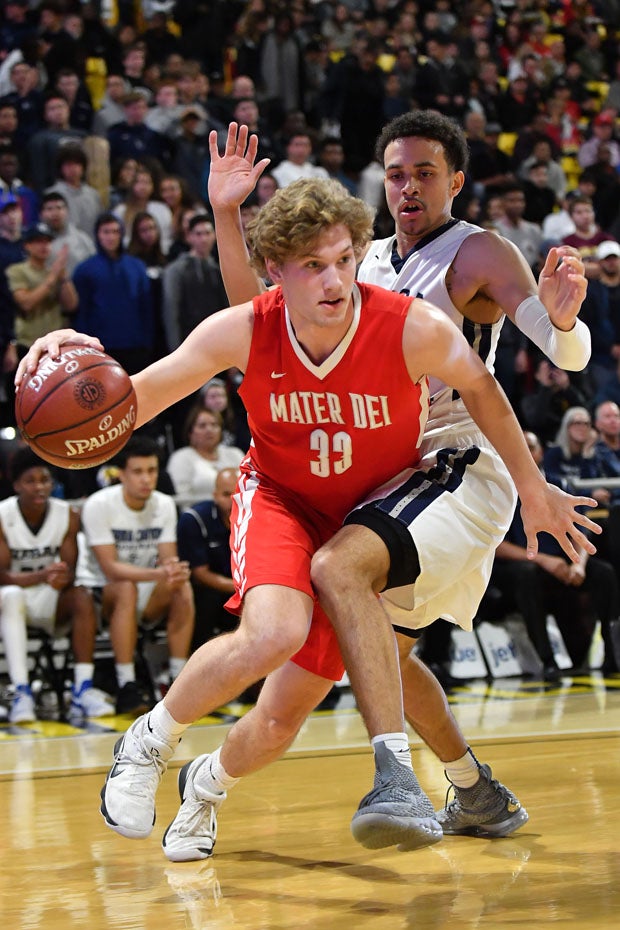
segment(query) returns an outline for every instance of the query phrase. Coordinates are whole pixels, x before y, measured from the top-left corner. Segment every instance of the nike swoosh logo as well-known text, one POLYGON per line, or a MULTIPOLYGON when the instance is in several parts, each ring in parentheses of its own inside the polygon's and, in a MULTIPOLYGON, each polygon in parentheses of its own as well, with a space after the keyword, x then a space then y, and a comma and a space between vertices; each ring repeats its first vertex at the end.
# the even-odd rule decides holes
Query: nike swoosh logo
POLYGON ((286 373, 285 372, 281 373, 277 373, 273 370, 271 373, 271 378, 274 379, 278 379, 284 377, 286 373))

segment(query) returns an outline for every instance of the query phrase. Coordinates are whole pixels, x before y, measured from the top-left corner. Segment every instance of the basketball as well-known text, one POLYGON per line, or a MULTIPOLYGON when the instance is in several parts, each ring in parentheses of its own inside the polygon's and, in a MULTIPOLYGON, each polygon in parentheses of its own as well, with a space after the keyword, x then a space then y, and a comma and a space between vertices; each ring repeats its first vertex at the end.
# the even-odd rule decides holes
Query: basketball
POLYGON ((37 455, 52 465, 72 469, 81 469, 99 465, 113 457, 130 438, 136 420, 137 404, 135 392, 129 376, 115 360, 103 352, 87 346, 65 345, 58 360, 46 355, 42 357, 36 370, 28 379, 22 380, 16 395, 15 407, 16 421, 23 438, 37 455))

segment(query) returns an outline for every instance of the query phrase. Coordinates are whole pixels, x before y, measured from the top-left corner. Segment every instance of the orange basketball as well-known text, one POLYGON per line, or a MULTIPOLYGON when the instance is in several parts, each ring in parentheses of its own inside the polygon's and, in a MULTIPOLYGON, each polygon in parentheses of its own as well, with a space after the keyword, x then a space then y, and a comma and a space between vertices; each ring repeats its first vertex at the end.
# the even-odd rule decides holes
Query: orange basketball
POLYGON ((86 346, 64 345, 59 359, 53 359, 47 354, 42 357, 34 374, 22 381, 16 395, 15 409, 17 424, 24 439, 37 455, 51 464, 70 469, 78 469, 99 465, 114 456, 130 438, 136 421, 137 407, 136 395, 129 376, 115 360, 103 352, 86 346))

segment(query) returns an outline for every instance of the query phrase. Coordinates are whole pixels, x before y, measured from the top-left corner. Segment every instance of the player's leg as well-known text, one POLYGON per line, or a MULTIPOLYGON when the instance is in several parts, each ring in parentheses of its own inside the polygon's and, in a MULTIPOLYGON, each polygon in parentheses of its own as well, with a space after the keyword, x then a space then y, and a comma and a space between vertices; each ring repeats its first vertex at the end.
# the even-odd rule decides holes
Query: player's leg
POLYGON ((138 839, 150 835, 155 819, 154 797, 163 773, 184 731, 192 722, 232 699, 242 690, 283 664, 304 643, 310 622, 313 602, 309 594, 280 585, 259 585, 246 593, 240 625, 234 632, 222 635, 204 644, 191 657, 163 700, 148 714, 138 719, 115 746, 115 760, 102 791, 101 813, 110 827, 125 836, 138 839))
POLYGON ((408 722, 444 765, 445 772, 454 792, 454 799, 443 809, 437 812, 436 816, 445 834, 488 837, 509 835, 527 822, 529 815, 511 791, 494 779, 488 765, 480 764, 469 747, 451 711, 444 691, 436 677, 412 651, 413 640, 401 632, 397 637, 399 651, 405 713, 408 722))
POLYGON ((370 735, 375 754, 375 787, 362 800, 351 824, 354 837, 369 849, 398 844, 400 849, 411 849, 439 841, 442 836, 431 802, 422 790, 412 770, 411 756, 405 727, 397 652, 392 626, 376 594, 387 583, 391 562, 407 561, 408 577, 415 576, 416 555, 410 536, 402 532, 402 538, 390 540, 393 550, 388 549, 388 542, 365 525, 344 526, 313 558, 312 576, 319 598, 335 629, 343 658, 359 708, 370 735), (395 549, 403 550, 404 539, 407 555, 395 555, 395 549))
POLYGON ((72 586, 59 593, 56 611, 56 626, 60 629, 70 624, 72 648, 74 663, 74 681, 72 692, 70 710, 72 714, 94 717, 106 716, 114 713, 114 705, 109 696, 93 686, 94 664, 93 660, 97 623, 94 603, 91 593, 82 586, 72 586))
POLYGON ((173 861, 187 861, 206 858, 212 854, 217 832, 217 813, 229 790, 242 777, 260 769, 279 758, 291 744, 309 713, 314 709, 331 689, 332 681, 312 673, 289 661, 267 676, 256 705, 230 729, 223 745, 214 753, 200 756, 184 766, 179 775, 180 810, 164 834, 162 845, 166 856, 173 861))
POLYGON ((27 660, 27 620, 25 596, 25 589, 15 585, 7 585, 0 588, 0 627, 9 676, 15 692, 9 714, 9 722, 14 723, 33 722, 36 718, 34 698, 30 689, 27 660))
POLYGON ((116 699, 116 713, 121 714, 131 714, 135 715, 145 712, 151 704, 136 681, 135 655, 138 633, 138 585, 134 582, 125 580, 107 583, 103 588, 101 594, 101 608, 103 618, 108 622, 111 642, 115 661, 115 670, 118 687, 116 699))
POLYGON ((165 616, 171 682, 176 679, 187 662, 194 626, 195 612, 193 592, 190 582, 186 582, 171 589, 165 582, 158 582, 151 591, 145 607, 141 612, 142 619, 148 622, 155 622, 165 616))

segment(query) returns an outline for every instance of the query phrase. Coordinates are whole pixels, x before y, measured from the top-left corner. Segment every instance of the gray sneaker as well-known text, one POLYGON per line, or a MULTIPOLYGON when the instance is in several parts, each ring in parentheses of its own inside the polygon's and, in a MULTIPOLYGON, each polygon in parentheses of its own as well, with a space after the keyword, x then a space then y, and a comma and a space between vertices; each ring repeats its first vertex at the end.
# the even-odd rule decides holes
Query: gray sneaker
POLYGON ((195 778, 200 768, 209 761, 210 756, 205 754, 188 763, 181 768, 178 781, 179 791, 182 803, 177 815, 164 834, 162 841, 163 850, 168 859, 174 862, 180 862, 206 859, 212 855, 217 833, 217 811, 227 796, 226 792, 214 793, 195 785, 195 778))
POLYGON ((176 747, 168 744, 155 735, 149 721, 149 715, 137 719, 124 735, 116 743, 114 749, 114 761, 101 791, 101 802, 100 811, 109 827, 125 837, 139 839, 149 837, 155 822, 155 795, 163 774, 176 747))
POLYGON ((362 800, 352 820, 351 829, 354 838, 366 848, 375 849, 396 845, 403 852, 439 842, 442 838, 442 829, 436 819, 431 801, 422 790, 414 773, 397 761, 394 754, 381 742, 375 748, 376 771, 374 788, 362 800))
POLYGON ((446 835, 463 835, 481 837, 503 837, 511 834, 528 821, 528 813, 515 796, 503 785, 492 777, 491 768, 485 764, 480 766, 480 774, 478 782, 470 788, 464 788, 451 784, 446 799, 446 806, 435 815, 446 835), (448 804, 448 795, 453 788, 455 798, 448 804))

